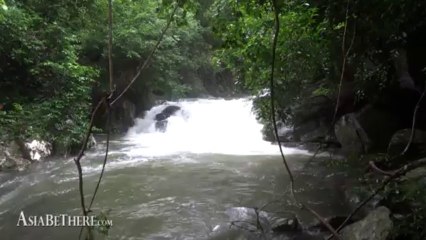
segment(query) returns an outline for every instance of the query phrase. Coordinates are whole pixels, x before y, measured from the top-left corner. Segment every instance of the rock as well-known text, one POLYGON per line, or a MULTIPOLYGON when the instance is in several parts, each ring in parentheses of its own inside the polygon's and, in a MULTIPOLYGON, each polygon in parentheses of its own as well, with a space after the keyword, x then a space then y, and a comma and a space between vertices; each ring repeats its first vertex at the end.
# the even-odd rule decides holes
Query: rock
POLYGON ((370 140, 354 114, 350 113, 342 116, 336 123, 334 128, 335 134, 337 141, 341 144, 343 152, 347 155, 359 155, 363 153, 366 153, 371 146, 370 140))
POLYGON ((28 152, 29 152, 30 160, 33 161, 38 161, 42 160, 51 155, 52 151, 52 146, 50 143, 43 141, 33 140, 33 141, 25 143, 25 147, 28 152))
POLYGON ((418 167, 408 172, 404 175, 403 179, 407 180, 424 181, 424 180, 426 177, 426 167, 418 167))
POLYGON ((165 132, 167 128, 168 121, 166 120, 161 120, 163 121, 159 121, 155 122, 155 129, 160 132, 165 132))
POLYGON ((286 219, 288 218, 277 219, 271 223, 271 227, 273 232, 284 232, 286 233, 294 231, 299 231, 299 222, 297 218, 295 217, 293 218, 286 219))
POLYGON ((375 150, 385 150, 393 134, 398 128, 399 123, 397 118, 387 111, 368 105, 358 112, 344 115, 337 121, 334 127, 336 137, 342 146, 343 152, 347 154, 353 154, 357 155, 375 150))
POLYGON ((238 207, 234 207, 226 210, 225 213, 229 216, 230 220, 230 222, 234 222, 236 226, 253 231, 260 231, 259 227, 265 230, 265 228, 271 229, 269 223, 268 214, 263 211, 258 211, 257 215, 256 212, 254 208, 238 207))
POLYGON ((258 210, 256 214, 255 208, 237 207, 233 208, 227 209, 225 213, 230 217, 230 221, 234 222, 235 226, 255 232, 262 231, 266 233, 268 232, 285 233, 289 234, 300 231, 301 229, 298 219, 294 216, 289 218, 285 218, 272 213, 258 210))
MULTIPOLYGON (((122 98, 117 102, 113 105, 112 110, 111 121, 110 125, 113 132, 122 133, 127 131, 134 124, 134 120, 136 117, 136 106, 133 102, 126 98, 122 98)), ((104 108, 102 113, 101 111, 96 117, 95 125, 101 128, 106 129, 107 123, 107 112, 104 108)))
POLYGON ((97 144, 97 142, 93 134, 90 134, 89 139, 87 144, 87 148, 89 149, 94 148, 97 144))
MULTIPOLYGON (((411 133, 411 129, 402 129, 394 133, 388 145, 387 152, 389 156, 394 157, 400 155, 405 149, 407 144, 410 140, 411 133)), ((414 137, 412 142, 405 156, 412 159, 424 157, 426 156, 426 131, 416 130, 414 132, 414 137)))
POLYGON ((393 223, 390 217, 390 210, 387 208, 382 206, 377 208, 368 214, 365 218, 346 227, 342 229, 341 233, 342 239, 349 240, 386 240, 390 233, 393 227, 393 223))
POLYGON ((181 107, 174 105, 168 105, 170 106, 166 106, 160 113, 156 114, 154 118, 156 122, 155 123, 155 127, 157 131, 164 132, 166 131, 168 122, 167 121, 167 120, 170 116, 174 114, 178 111, 181 110, 181 107))
POLYGON ((16 167, 17 167, 18 163, 17 162, 14 158, 12 158, 10 154, 6 149, 6 152, 5 150, 0 158, 0 169, 12 169, 16 167))
POLYGON ((5 145, 4 143, 0 145, 0 170, 20 170, 25 168, 25 167, 31 162, 22 157, 22 154, 20 149, 18 145, 15 141, 13 141, 5 145))
POLYGON ((7 144, 0 144, 0 170, 22 170, 26 168, 30 163, 36 161, 40 161, 51 155, 52 151, 51 144, 43 141, 34 140, 30 142, 25 142, 17 140, 18 141, 13 141, 7 144))
MULTIPOLYGON (((286 121, 287 126, 284 126, 281 121, 277 123, 279 128, 279 142, 320 142, 327 138, 328 135, 331 128, 332 117, 334 109, 333 107, 333 103, 328 97, 322 96, 316 96, 304 100, 293 106, 286 108, 280 115, 283 120, 285 117, 281 115, 293 116, 286 121)), ((273 131, 272 124, 266 124, 262 131, 263 136, 266 141, 275 141, 275 137, 273 131)), ((262 95, 254 99, 254 103, 257 107, 262 106, 263 102, 268 101, 269 92, 265 91, 262 95)))
POLYGON ((314 142, 321 141, 326 138, 329 132, 331 126, 333 111, 333 105, 332 101, 328 98, 324 96, 316 96, 306 100, 301 104, 294 107, 293 112, 293 131, 294 139, 304 142, 314 142))
POLYGON ((173 105, 168 105, 170 106, 165 107, 160 113, 155 116, 155 120, 157 121, 161 121, 165 120, 175 113, 176 112, 181 109, 181 107, 173 105))
POLYGON ((396 116, 386 110, 371 106, 372 105, 368 105, 356 113, 356 118, 368 137, 370 141, 370 149, 381 150, 385 150, 394 132, 398 129, 400 125, 399 120, 396 116))
MULTIPOLYGON (((294 130, 292 129, 287 129, 283 130, 279 129, 278 135, 279 139, 279 142, 283 142, 286 143, 291 142, 295 142, 296 140, 294 134, 294 130)), ((275 139, 275 137, 273 134, 272 136, 268 136, 267 138, 275 139)))

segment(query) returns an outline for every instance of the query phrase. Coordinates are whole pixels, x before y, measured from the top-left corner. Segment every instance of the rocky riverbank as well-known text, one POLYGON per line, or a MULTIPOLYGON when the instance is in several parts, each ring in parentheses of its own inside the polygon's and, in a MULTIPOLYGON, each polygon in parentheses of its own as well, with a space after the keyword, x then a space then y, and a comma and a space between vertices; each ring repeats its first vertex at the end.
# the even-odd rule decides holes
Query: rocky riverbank
MULTIPOLYGON (((15 140, 7 143, 3 142, 0 142, 0 171, 23 171, 31 164, 47 160, 53 155, 62 155, 63 153, 56 152, 51 143, 47 142, 43 140, 29 140, 25 141, 21 140, 15 140)), ((96 144, 96 140, 92 134, 89 139, 88 148, 93 148, 96 144)))

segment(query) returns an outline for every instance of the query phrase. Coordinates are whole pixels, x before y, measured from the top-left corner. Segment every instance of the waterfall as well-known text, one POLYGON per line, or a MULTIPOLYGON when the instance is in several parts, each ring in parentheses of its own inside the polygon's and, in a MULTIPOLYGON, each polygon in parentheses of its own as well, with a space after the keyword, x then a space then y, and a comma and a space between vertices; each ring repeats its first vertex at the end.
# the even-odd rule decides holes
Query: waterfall
MULTIPOLYGON (((261 132, 262 126, 256 119, 252 110, 253 104, 252 99, 247 98, 229 100, 219 99, 187 99, 176 102, 168 102, 154 107, 146 113, 144 118, 136 120, 135 126, 130 129, 127 134, 126 139, 137 146, 133 151, 141 151, 141 155, 165 155, 185 153, 208 153, 242 155, 274 155, 279 153, 277 146, 263 140, 261 132), (156 128, 156 115, 162 112, 166 107, 173 105, 181 108, 167 119, 167 125, 165 131, 163 132, 156 128)), ((289 154, 300 150, 292 149, 285 149, 289 154)))

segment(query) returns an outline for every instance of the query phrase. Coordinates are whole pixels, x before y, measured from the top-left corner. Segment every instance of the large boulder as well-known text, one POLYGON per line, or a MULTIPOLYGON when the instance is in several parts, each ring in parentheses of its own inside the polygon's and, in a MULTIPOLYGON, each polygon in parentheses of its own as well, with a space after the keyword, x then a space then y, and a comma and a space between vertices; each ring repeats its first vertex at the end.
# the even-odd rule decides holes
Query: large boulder
POLYGON ((328 98, 324 96, 317 96, 304 100, 302 103, 298 104, 292 108, 293 118, 292 117, 293 126, 291 131, 286 131, 281 138, 299 142, 316 142, 323 141, 328 136, 331 125, 333 112, 333 102, 328 98))
POLYGON ((16 142, 17 141, 13 141, 9 143, 1 143, 0 146, 0 170, 10 170, 14 169, 21 170, 25 168, 29 163, 30 165, 30 159, 28 159, 24 158, 20 147, 16 142))
POLYGON ((347 240, 386 240, 388 237, 393 227, 393 223, 390 217, 390 210, 387 208, 382 206, 377 208, 371 212, 363 219, 350 225, 343 228, 341 233, 342 239, 347 240))
MULTIPOLYGON (((403 153, 407 145, 410 141, 412 129, 403 129, 397 131, 392 137, 389 143, 387 150, 388 155, 392 157, 396 157, 403 153)), ((426 156, 426 131, 416 130, 414 132, 413 138, 410 146, 406 152, 405 156, 411 159, 421 158, 426 156)))
POLYGON ((167 119, 178 111, 181 110, 181 107, 174 105, 170 105, 168 106, 167 106, 159 113, 155 115, 154 120, 156 121, 155 123, 155 127, 157 131, 164 132, 166 131, 168 122, 167 119))
MULTIPOLYGON (((125 132, 134 124, 134 120, 136 117, 136 109, 135 105, 132 101, 125 99, 121 100, 113 106, 112 117, 111 121, 112 120, 111 124, 113 131, 118 132, 125 132)), ((107 119, 105 114, 104 119, 107 119)))
POLYGON ((393 134, 399 128, 399 120, 393 115, 385 110, 374 107, 370 105, 368 105, 358 112, 344 115, 337 121, 334 127, 336 137, 342 146, 344 153, 357 154, 373 151, 371 150, 385 150, 393 134))
POLYGON ((90 134, 89 139, 87 144, 87 148, 90 149, 95 148, 97 144, 96 138, 95 138, 93 134, 90 134))
POLYGON ((344 154, 349 155, 359 155, 366 152, 371 146, 371 141, 359 122, 355 114, 351 113, 342 116, 336 123, 334 127, 335 134, 337 141, 341 144, 342 148, 344 154))
POLYGON ((389 142, 393 134, 400 126, 400 119, 396 116, 385 109, 382 109, 368 105, 360 111, 355 114, 361 126, 364 130, 368 136, 371 141, 371 145, 372 149, 382 150, 386 149, 389 142))
POLYGON ((175 113, 176 112, 181 109, 181 107, 174 105, 170 105, 166 107, 165 107, 161 112, 155 115, 155 120, 157 121, 161 121, 165 120, 175 113))
POLYGON ((9 143, 0 143, 0 170, 22 170, 26 168, 30 164, 33 162, 40 161, 45 159, 52 154, 52 147, 50 143, 40 140, 36 140, 25 142, 20 140, 16 140, 9 143))

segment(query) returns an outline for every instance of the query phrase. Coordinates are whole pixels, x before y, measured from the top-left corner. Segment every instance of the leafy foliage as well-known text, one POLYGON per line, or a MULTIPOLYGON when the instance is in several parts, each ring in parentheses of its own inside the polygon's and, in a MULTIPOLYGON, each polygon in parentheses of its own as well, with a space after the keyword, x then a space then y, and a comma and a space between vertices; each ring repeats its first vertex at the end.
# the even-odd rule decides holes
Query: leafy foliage
MULTIPOLYGON (((79 143, 87 127, 91 103, 92 92, 107 91, 107 30, 108 2, 99 0, 63 1, 53 4, 37 0, 1 2, 0 19, 1 42, 0 51, 0 104, 7 106, 0 113, 0 129, 2 140, 8 140, 18 138, 44 138, 62 149, 79 143)), ((197 1, 178 1, 179 7, 162 43, 150 64, 132 89, 134 96, 146 94, 146 89, 160 90, 167 99, 186 96, 191 93, 204 91, 200 77, 186 74, 196 72, 203 67, 210 66, 209 56, 210 47, 203 35, 207 30, 199 24, 196 12, 201 13, 206 10, 200 9, 197 1)), ((113 56, 117 89, 122 90, 129 82, 129 72, 133 74, 138 65, 146 59, 159 38, 174 7, 175 1, 163 1, 145 0, 141 1, 119 0, 113 3, 114 24, 113 28, 113 56)))
POLYGON ((9 4, 8 10, 1 10, 0 26, 2 46, 0 46, 0 53, 1 57, 0 68, 1 79, 0 83, 1 101, 10 108, 5 111, 1 111, 0 130, 3 139, 25 138, 29 137, 42 138, 67 146, 79 143, 87 123, 87 117, 90 106, 90 94, 91 84, 97 75, 97 71, 90 67, 82 65, 78 62, 78 54, 79 44, 75 34, 67 33, 67 29, 56 22, 50 23, 38 13, 9 4))
MULTIPOLYGON (((134 91, 145 88, 160 89, 169 98, 175 98, 182 97, 192 90, 193 84, 184 76, 183 72, 195 72, 204 65, 210 64, 208 60, 209 45, 205 42, 202 34, 206 30, 201 27, 192 10, 196 8, 196 4, 188 1, 178 9, 166 34, 149 66, 143 73, 134 91)), ((114 2, 113 12, 114 16, 113 36, 114 40, 113 47, 114 54, 113 59, 117 69, 123 72, 129 69, 136 69, 138 65, 146 59, 154 47, 163 31, 174 7, 174 1, 165 1, 161 4, 157 1, 148 0, 140 1, 121 0, 114 2)), ((83 46, 83 56, 89 56, 93 55, 102 57, 100 63, 103 64, 107 51, 104 37, 106 33, 105 22, 99 19, 90 27, 81 31, 83 46)), ((96 1, 99 16, 107 16, 106 2, 96 1)), ((123 88, 127 83, 118 82, 118 89, 123 88)), ((101 83, 105 86, 105 80, 101 83)))
MULTIPOLYGON (((309 95, 313 92, 311 85, 323 82, 327 72, 329 63, 327 47, 328 41, 324 36, 328 35, 327 21, 318 19, 318 9, 307 4, 303 4, 298 1, 288 1, 281 6, 280 17, 281 24, 278 43, 276 63, 277 68, 275 86, 277 101, 282 109, 300 97, 302 92, 309 95)), ((212 17, 216 19, 216 31, 224 41, 223 49, 217 52, 217 63, 225 65, 234 70, 239 82, 256 94, 270 86, 268 77, 270 72, 272 31, 274 25, 272 8, 269 3, 259 4, 254 1, 249 1, 245 4, 240 4, 236 1, 217 1, 212 11, 212 17)), ((259 119, 269 119, 269 102, 258 100, 259 119)), ((326 90, 318 91, 314 94, 326 92, 326 90)), ((283 119, 286 113, 281 113, 283 119)))

